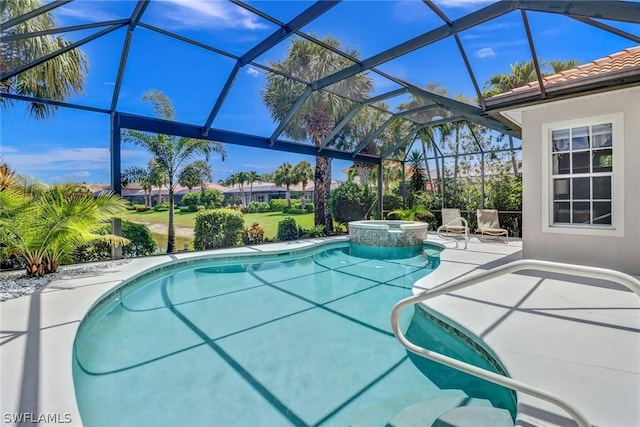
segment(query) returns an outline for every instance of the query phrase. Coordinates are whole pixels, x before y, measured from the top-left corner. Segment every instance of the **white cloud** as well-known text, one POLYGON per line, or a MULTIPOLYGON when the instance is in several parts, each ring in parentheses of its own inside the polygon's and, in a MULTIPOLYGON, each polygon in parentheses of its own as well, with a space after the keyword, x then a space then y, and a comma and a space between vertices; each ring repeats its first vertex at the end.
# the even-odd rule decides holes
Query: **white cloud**
POLYGON ((91 173, 87 171, 81 171, 77 172, 65 174, 65 177, 87 177, 91 175, 91 173))
POLYGON ((250 68, 247 68, 246 73, 250 76, 255 78, 259 76, 260 75, 260 71, 252 67, 248 67, 250 68))
POLYGON ((485 48, 480 49, 476 52, 476 56, 482 59, 487 58, 494 58, 496 55, 495 51, 491 48, 489 46, 485 48))
POLYGON ((92 22, 107 21, 126 18, 130 16, 119 16, 107 11, 101 9, 100 2, 90 1, 92 2, 75 2, 70 6, 65 6, 57 8, 52 13, 57 17, 63 17, 59 20, 64 22, 64 17, 73 18, 92 22))
MULTIPOLYGON (((88 147, 79 147, 77 148, 53 148, 45 151, 25 153, 17 150, 3 154, 4 160, 20 173, 25 173, 37 175, 42 171, 58 171, 70 174, 84 172, 88 170, 108 170, 110 166, 110 154, 108 148, 88 147)), ((144 152, 141 153, 133 150, 122 150, 122 156, 130 158, 133 155, 139 157, 145 156, 144 152)))
POLYGON ((1 145, 0 143, 0 155, 4 155, 3 154, 16 152, 19 150, 16 148, 11 146, 1 145))
POLYGON ((167 0, 163 5, 171 4, 172 12, 165 7, 165 17, 168 17, 181 27, 202 27, 209 28, 213 27, 232 28, 239 28, 253 30, 265 28, 265 25, 259 21, 258 17, 250 12, 232 4, 218 1, 211 2, 204 0, 167 0))

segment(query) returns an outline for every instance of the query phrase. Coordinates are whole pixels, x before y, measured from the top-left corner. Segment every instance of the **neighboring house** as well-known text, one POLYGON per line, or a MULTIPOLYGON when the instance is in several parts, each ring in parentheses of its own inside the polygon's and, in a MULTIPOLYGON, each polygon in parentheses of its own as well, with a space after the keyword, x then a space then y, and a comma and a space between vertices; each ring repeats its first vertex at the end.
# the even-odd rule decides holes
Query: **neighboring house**
MULTIPOLYGON (((121 189, 121 197, 134 204, 146 204, 146 197, 144 189, 137 183, 130 183, 121 189)), ((168 189, 165 187, 160 188, 154 187, 151 191, 151 207, 168 201, 168 189)), ((179 205, 183 196, 190 192, 201 192, 200 186, 195 187, 190 191, 187 187, 177 186, 174 192, 174 198, 176 205, 179 205)), ((110 191, 110 186, 107 184, 93 184, 89 187, 94 189, 94 194, 102 193, 110 191)), ((213 189, 224 193, 225 187, 215 183, 205 183, 205 189, 213 189)))
MULTIPOLYGON (((286 188, 283 186, 278 186, 273 183, 254 183, 251 191, 250 186, 245 184, 243 189, 245 201, 244 205, 248 205, 251 201, 258 202, 264 202, 268 203, 271 199, 282 199, 286 198, 286 188)), ((306 185, 303 193, 301 184, 298 184, 290 186, 290 197, 293 199, 299 199, 303 196, 306 202, 313 202, 314 185, 313 180, 306 185)), ((223 192, 225 196, 225 203, 234 204, 243 204, 240 189, 237 184, 232 187, 226 188, 223 192)), ((335 190, 339 185, 339 181, 332 181, 331 186, 331 191, 335 190)))
POLYGON ((501 115, 522 129, 523 159, 523 253, 524 257, 574 263, 611 268, 633 274, 640 274, 640 45, 565 72, 547 77, 542 81, 546 96, 541 95, 538 84, 534 83, 485 100, 490 114, 501 115))

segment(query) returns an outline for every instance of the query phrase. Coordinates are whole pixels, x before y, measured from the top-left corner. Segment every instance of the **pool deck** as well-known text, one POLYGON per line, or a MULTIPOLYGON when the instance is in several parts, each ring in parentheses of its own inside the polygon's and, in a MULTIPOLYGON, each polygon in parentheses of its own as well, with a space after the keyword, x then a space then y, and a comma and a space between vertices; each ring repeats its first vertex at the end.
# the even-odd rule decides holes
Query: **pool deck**
MULTIPOLYGON (((428 305, 475 335, 490 348, 513 378, 534 385, 563 397, 586 414, 593 424, 602 427, 634 427, 640 424, 640 298, 624 288, 605 282, 555 274, 529 271, 505 276, 431 301, 428 305)), ((203 257, 203 253, 187 253, 139 259, 83 277, 62 277, 36 293, 0 303, 0 404, 3 424, 9 424, 12 416, 51 417, 50 422, 41 425, 81 425, 74 392, 71 366, 73 341, 80 322, 93 303, 103 294, 129 277, 172 260, 203 257)), ((477 240, 473 238, 467 249, 448 249, 441 253, 441 265, 432 273, 416 283, 415 292, 479 271, 521 258, 521 241, 510 241, 508 245, 492 239, 477 240)), ((517 426, 575 426, 564 411, 540 400, 519 394, 517 426)), ((313 240, 207 252, 211 254, 250 253, 309 247, 315 244, 313 240)))

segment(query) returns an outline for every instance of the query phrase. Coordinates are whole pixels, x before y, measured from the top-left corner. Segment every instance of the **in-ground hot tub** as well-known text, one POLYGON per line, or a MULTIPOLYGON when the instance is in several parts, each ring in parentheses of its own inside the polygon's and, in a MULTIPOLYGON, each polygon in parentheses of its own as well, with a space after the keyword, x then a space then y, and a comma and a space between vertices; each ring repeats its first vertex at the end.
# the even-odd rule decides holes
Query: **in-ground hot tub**
POLYGON ((413 221, 387 220, 365 220, 363 221, 353 221, 348 223, 349 235, 351 242, 357 244, 371 246, 405 247, 422 245, 427 238, 428 234, 428 224, 423 222, 413 221))

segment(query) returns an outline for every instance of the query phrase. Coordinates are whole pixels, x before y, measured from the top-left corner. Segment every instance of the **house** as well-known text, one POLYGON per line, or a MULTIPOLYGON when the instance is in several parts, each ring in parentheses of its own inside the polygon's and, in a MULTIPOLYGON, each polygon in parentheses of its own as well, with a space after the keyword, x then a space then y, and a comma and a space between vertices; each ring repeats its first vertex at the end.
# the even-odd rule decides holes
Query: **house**
MULTIPOLYGON (((282 199, 286 198, 286 190, 285 186, 279 186, 273 183, 266 182, 264 183, 254 183, 252 187, 246 184, 243 187, 242 192, 237 184, 223 190, 226 204, 242 204, 246 206, 251 202, 263 202, 268 203, 273 199, 282 199), (245 203, 242 203, 243 196, 245 203)), ((305 185, 304 192, 301 184, 298 184, 290 186, 290 197, 293 199, 299 199, 303 198, 308 202, 313 202, 314 186, 313 180, 305 185)), ((335 190, 340 184, 338 181, 332 180, 331 185, 331 191, 335 190)))
POLYGON ((640 45, 611 55, 570 70, 544 78, 542 92, 537 82, 485 100, 489 112, 495 117, 499 116, 522 128, 523 174, 523 257, 610 268, 633 274, 640 274, 640 142, 640 45))

